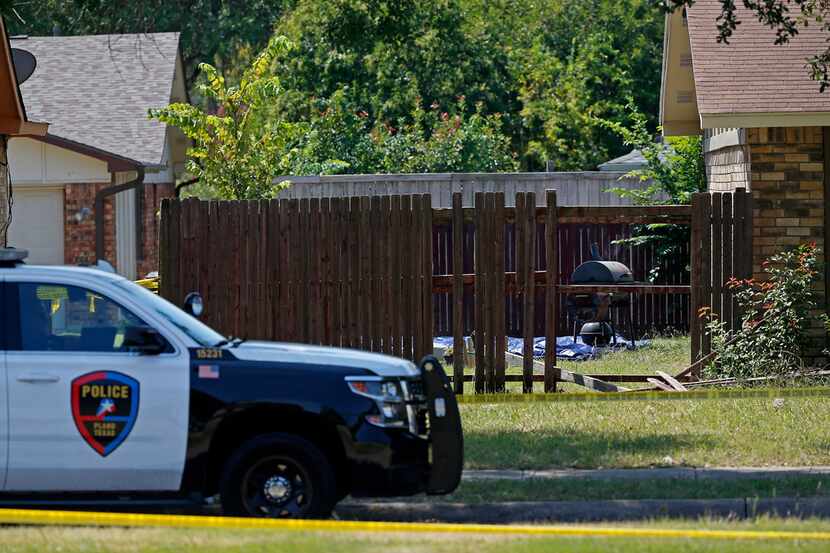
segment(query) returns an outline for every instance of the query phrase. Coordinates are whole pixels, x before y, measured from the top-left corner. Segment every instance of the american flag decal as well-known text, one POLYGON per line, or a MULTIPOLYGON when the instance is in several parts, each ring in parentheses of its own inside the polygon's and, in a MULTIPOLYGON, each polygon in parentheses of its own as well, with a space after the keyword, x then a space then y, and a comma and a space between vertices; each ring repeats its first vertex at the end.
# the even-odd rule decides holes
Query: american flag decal
POLYGON ((205 379, 218 379, 220 376, 219 367, 216 365, 198 365, 198 377, 205 379))

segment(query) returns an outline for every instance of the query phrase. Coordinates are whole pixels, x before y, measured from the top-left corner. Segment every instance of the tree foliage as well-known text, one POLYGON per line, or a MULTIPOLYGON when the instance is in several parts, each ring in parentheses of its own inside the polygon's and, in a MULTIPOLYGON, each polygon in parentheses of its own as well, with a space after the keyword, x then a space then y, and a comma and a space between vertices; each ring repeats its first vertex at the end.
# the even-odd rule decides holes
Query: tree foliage
POLYGON ((470 115, 466 113, 466 104, 463 98, 456 102, 454 112, 443 111, 437 103, 425 111, 416 103, 411 114, 411 123, 404 122, 399 128, 389 124, 373 124, 367 112, 356 107, 341 89, 322 104, 322 111, 307 124, 291 152, 289 171, 295 175, 349 173, 495 172, 515 170, 516 166, 510 148, 509 138, 501 132, 501 121, 497 115, 485 116, 480 113, 481 107, 470 115))
POLYGON ((632 96, 644 113, 656 114, 660 75, 661 13, 649 7, 649 0, 541 0, 520 5, 506 0, 441 0, 429 3, 406 0, 336 0, 329 2, 302 0, 279 23, 278 29, 300 45, 299 53, 280 60, 278 67, 287 91, 274 109, 297 121, 314 114, 317 102, 343 89, 354 104, 367 113, 371 128, 387 125, 403 127, 414 123, 419 110, 428 113, 434 104, 454 108, 457 96, 466 97, 465 115, 497 116, 523 170, 540 170, 551 159, 559 169, 588 169, 622 151, 618 137, 596 124, 594 117, 621 119, 625 113, 623 97, 632 96))
MULTIPOLYGON (((656 141, 648 130, 646 117, 637 111, 633 103, 629 101, 630 125, 625 125, 612 121, 602 120, 598 123, 619 135, 625 145, 640 151, 647 162, 645 167, 628 173, 625 177, 638 179, 648 184, 642 189, 611 188, 610 191, 630 199, 637 205, 662 204, 689 204, 693 193, 706 190, 706 178, 701 136, 696 136, 668 138, 667 143, 656 141)), ((657 263, 653 265, 648 277, 651 282, 659 282, 671 262, 683 258, 690 231, 687 226, 659 223, 660 224, 634 225, 631 238, 616 240, 615 244, 634 247, 649 244, 654 247, 657 263)))
POLYGON ((279 190, 279 186, 273 184, 274 177, 283 174, 285 154, 297 136, 297 125, 262 116, 281 92, 280 80, 269 71, 276 56, 289 50, 290 44, 285 38, 276 35, 243 73, 238 86, 228 86, 215 67, 208 64, 199 64, 207 82, 200 86, 200 92, 218 106, 218 113, 210 113, 192 104, 176 103, 162 108, 149 110, 151 117, 181 129, 193 143, 188 150, 187 171, 198 178, 201 186, 225 199, 247 199, 269 197, 279 190))
POLYGON ((230 0, 1 0, 0 6, 7 4, 13 6, 17 15, 8 13, 7 22, 10 34, 51 35, 54 31, 69 35, 167 32, 172 31, 181 32, 182 56, 188 83, 195 88, 199 62, 212 63, 223 74, 237 63, 250 61, 236 57, 240 51, 259 51, 268 41, 272 34, 274 21, 292 4, 292 0, 246 0, 242 2, 230 0))

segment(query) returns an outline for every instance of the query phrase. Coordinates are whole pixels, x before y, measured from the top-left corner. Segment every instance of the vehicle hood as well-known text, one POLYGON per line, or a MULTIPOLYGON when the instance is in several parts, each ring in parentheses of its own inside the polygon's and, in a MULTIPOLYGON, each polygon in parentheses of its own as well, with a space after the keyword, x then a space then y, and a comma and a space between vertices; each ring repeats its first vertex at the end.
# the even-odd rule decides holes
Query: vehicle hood
POLYGON ((346 367, 369 370, 382 377, 412 377, 420 374, 415 365, 407 360, 386 355, 350 349, 277 342, 251 341, 245 342, 230 350, 237 359, 249 361, 279 362, 283 363, 346 367))

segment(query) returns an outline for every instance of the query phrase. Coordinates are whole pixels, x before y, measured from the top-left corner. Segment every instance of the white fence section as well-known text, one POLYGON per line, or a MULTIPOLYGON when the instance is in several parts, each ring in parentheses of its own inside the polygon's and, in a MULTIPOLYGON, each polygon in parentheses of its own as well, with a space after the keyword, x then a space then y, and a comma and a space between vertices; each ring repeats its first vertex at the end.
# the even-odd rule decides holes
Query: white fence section
POLYGON ((557 190, 557 204, 563 206, 616 206, 631 205, 631 201, 611 192, 607 192, 609 188, 643 189, 648 184, 636 179, 625 178, 623 172, 598 171, 594 172, 484 173, 393 174, 309 176, 279 177, 277 182, 290 181, 291 186, 279 194, 280 198, 294 199, 303 198, 322 198, 385 195, 431 194, 433 208, 449 208, 452 204, 452 193, 462 191, 464 207, 473 207, 475 192, 504 192, 507 205, 512 206, 516 192, 535 192, 538 206, 543 206, 545 202, 545 190, 552 189, 557 190))

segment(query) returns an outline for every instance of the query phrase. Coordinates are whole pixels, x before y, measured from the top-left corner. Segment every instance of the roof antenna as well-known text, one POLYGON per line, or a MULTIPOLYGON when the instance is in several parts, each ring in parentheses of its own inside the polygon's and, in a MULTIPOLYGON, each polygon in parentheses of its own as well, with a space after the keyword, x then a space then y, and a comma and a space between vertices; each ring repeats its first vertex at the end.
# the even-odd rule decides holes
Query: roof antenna
POLYGON ((604 258, 601 256, 599 247, 597 243, 592 243, 590 247, 591 260, 596 261, 604 261, 604 258))

